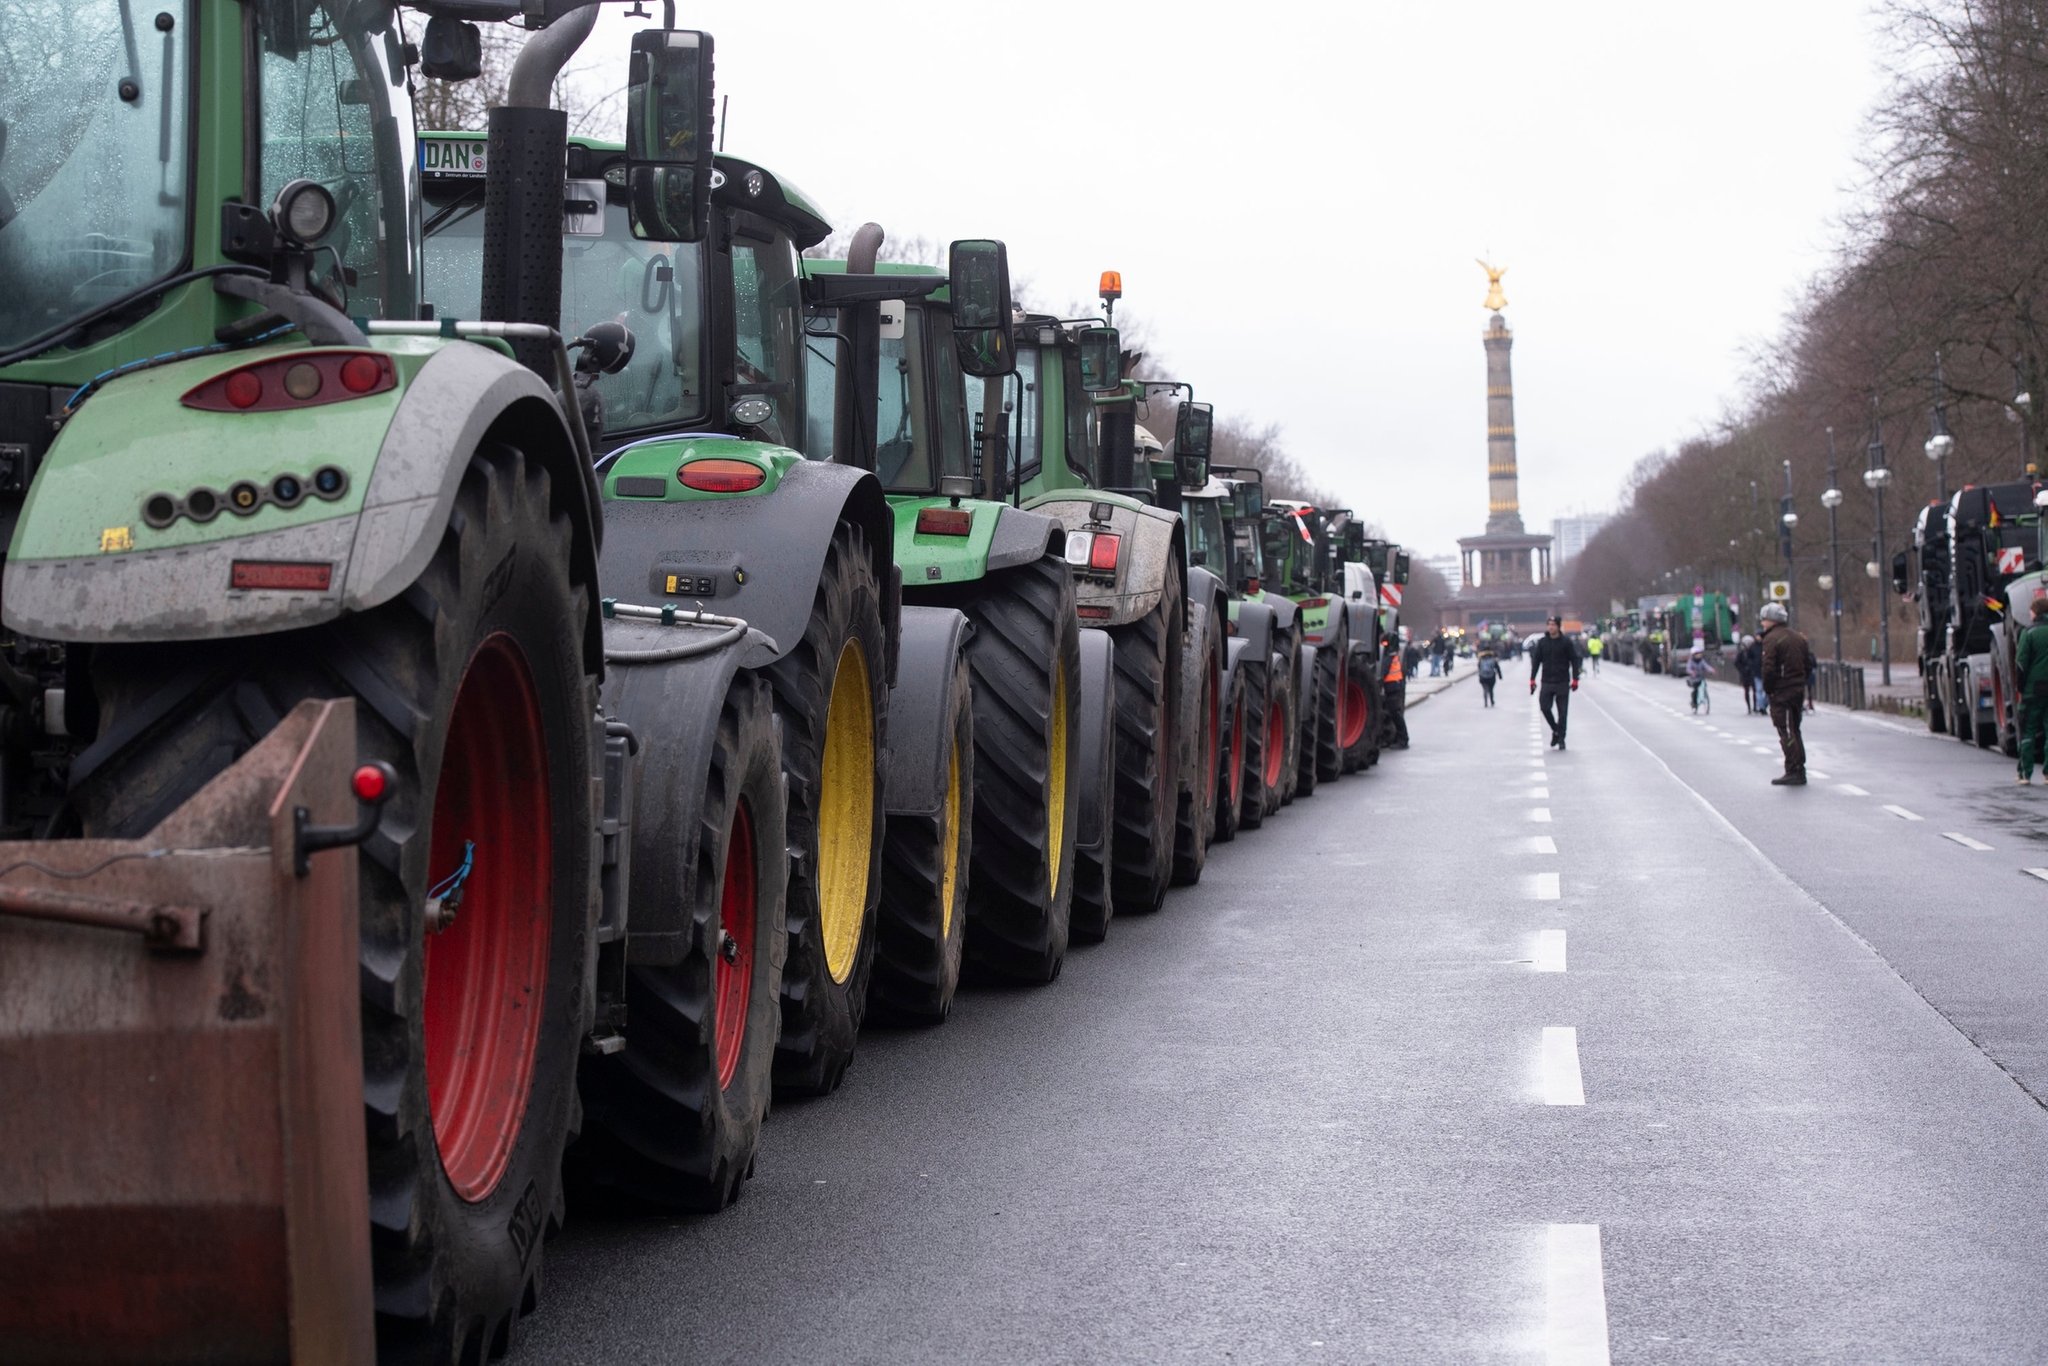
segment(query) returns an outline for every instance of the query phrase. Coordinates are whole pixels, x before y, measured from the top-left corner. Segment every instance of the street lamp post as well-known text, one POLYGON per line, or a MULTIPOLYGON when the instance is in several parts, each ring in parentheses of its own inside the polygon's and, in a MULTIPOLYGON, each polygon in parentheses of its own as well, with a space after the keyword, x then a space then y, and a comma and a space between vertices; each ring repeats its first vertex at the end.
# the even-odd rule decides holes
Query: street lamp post
POLYGON ((1935 356, 1935 395, 1930 426, 1931 433, 1924 446, 1924 454, 1935 463, 1937 471, 1937 500, 1945 505, 1948 498, 1946 483, 1945 461, 1954 450, 1955 442, 1948 429, 1945 416, 1945 384, 1943 376, 1940 353, 1938 349, 1935 356))
POLYGON ((1793 535, 1799 519, 1793 505, 1792 469, 1790 459, 1783 460, 1785 478, 1785 492, 1781 505, 1781 548, 1785 564, 1786 580, 1788 588, 1788 611, 1796 618, 1797 595, 1794 560, 1793 535))
POLYGON ((2028 422, 2031 406, 2031 396, 2020 355, 2013 358, 2014 392, 2007 414, 2020 426, 2020 443, 2022 462, 2021 478, 2031 479, 2035 473, 2028 422))
POLYGON ((1889 638, 1889 599, 1883 579, 1886 565, 1884 490, 1890 479, 1890 470, 1885 466, 1881 419, 1873 397, 1873 437, 1867 449, 1868 466, 1862 478, 1875 497, 1876 523, 1875 545, 1876 558, 1870 565, 1871 576, 1877 580, 1877 599, 1880 607, 1881 681, 1887 687, 1892 683, 1889 638))
POLYGON ((1829 593, 1832 617, 1835 662, 1842 663, 1841 618, 1841 597, 1839 585, 1837 510, 1844 498, 1837 485, 1836 453, 1833 427, 1826 428, 1829 448, 1828 486, 1820 498, 1828 513, 1829 541, 1829 570, 1821 579, 1821 588, 1829 593))

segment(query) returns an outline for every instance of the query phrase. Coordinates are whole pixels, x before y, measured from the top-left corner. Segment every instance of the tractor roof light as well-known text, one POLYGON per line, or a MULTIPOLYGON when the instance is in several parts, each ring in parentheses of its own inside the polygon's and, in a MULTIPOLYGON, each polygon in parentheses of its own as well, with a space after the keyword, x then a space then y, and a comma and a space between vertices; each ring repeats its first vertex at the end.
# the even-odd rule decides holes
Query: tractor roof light
POLYGON ((1122 292, 1120 271, 1106 270, 1101 273, 1099 281, 1099 293, 1104 302, 1109 303, 1120 300, 1122 292))

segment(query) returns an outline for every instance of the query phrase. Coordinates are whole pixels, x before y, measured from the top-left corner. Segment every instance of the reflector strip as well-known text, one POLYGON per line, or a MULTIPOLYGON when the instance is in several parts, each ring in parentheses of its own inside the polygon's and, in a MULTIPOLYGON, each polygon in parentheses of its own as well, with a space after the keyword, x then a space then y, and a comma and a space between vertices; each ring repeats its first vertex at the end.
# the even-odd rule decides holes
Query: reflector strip
POLYGON ((244 561, 232 561, 230 589, 235 590, 249 590, 325 592, 330 588, 334 566, 329 563, 244 561))
POLYGON ((915 532, 919 534, 964 537, 971 534, 973 523, 973 514, 969 509, 928 507, 920 510, 915 522, 915 532))

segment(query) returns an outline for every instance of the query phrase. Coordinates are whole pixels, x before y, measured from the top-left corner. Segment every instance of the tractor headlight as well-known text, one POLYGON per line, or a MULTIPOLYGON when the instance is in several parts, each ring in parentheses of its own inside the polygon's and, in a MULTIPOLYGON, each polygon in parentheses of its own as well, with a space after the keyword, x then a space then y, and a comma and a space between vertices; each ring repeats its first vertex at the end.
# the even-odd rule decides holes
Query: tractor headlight
POLYGON ((314 246, 331 231, 338 213, 336 202, 323 185, 309 179, 294 179, 281 189, 272 207, 271 216, 278 230, 297 246, 314 246))

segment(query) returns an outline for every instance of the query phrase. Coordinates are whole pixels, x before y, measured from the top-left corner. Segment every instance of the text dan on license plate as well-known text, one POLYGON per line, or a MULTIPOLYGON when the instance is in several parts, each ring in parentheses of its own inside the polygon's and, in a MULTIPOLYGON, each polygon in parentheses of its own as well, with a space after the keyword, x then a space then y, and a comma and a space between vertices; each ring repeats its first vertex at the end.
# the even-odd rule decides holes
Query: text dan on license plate
POLYGON ((423 138, 418 143, 422 173, 430 175, 455 176, 482 176, 486 174, 486 141, 479 139, 460 139, 456 140, 423 138))

